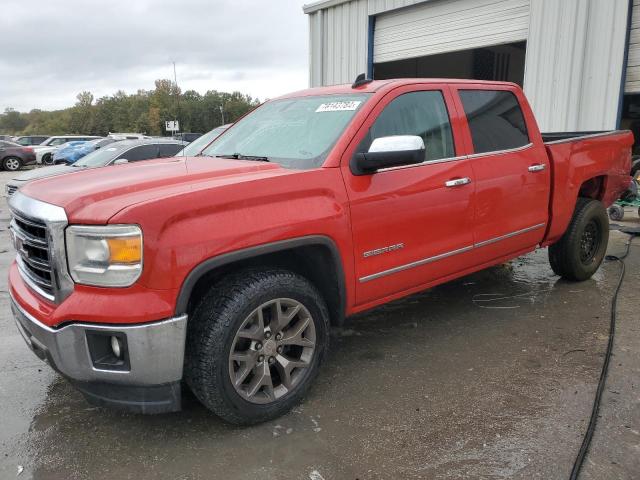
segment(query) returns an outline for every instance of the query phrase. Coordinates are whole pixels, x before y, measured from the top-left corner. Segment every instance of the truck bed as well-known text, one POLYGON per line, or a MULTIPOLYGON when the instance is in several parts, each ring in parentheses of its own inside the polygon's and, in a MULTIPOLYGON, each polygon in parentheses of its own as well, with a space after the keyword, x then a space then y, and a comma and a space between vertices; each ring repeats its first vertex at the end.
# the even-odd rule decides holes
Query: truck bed
POLYGON ((605 130, 603 131, 586 131, 564 132, 551 132, 541 133, 542 138, 544 143, 552 143, 566 141, 576 139, 581 137, 585 137, 599 135, 604 135, 617 132, 614 130, 605 130))
POLYGON ((546 237, 543 246, 556 242, 565 231, 573 214, 577 196, 585 196, 599 199, 608 208, 628 186, 630 181, 631 147, 633 143, 633 134, 626 130, 614 131, 546 133, 542 135, 550 162, 552 183, 550 205, 550 219, 546 237))

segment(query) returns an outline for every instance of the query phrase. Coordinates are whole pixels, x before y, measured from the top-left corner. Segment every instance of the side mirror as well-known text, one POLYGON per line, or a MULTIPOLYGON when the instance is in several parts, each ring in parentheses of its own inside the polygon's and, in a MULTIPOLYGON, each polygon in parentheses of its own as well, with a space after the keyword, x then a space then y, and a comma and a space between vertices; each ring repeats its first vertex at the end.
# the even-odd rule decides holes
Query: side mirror
POLYGON ((424 162, 425 154, 425 147, 423 139, 419 136, 405 135, 382 137, 374 139, 367 153, 356 153, 350 163, 351 170, 354 175, 364 175, 373 173, 380 169, 385 168, 408 165, 417 164, 424 162))
POLYGON ((116 165, 125 164, 129 163, 128 159, 124 158, 119 159, 115 160, 113 164, 116 165))

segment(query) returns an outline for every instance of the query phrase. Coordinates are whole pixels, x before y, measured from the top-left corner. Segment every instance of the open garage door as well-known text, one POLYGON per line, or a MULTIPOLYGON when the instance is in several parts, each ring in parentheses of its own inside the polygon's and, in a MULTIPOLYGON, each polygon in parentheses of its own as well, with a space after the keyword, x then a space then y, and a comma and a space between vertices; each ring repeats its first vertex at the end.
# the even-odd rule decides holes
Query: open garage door
POLYGON ((525 67, 526 41, 472 49, 380 63, 374 65, 374 79, 411 78, 450 78, 507 81, 523 86, 525 67))
POLYGON ((374 36, 374 63, 388 62, 445 53, 523 41, 527 39, 529 19, 529 0, 436 0, 376 16, 374 36))

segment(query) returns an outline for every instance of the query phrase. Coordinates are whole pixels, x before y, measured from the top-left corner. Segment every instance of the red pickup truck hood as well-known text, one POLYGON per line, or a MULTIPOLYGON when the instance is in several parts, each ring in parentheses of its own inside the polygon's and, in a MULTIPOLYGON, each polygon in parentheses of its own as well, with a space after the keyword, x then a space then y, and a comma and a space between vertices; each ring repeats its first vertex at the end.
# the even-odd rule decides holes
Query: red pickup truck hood
POLYGON ((56 177, 33 181, 22 187, 21 192, 29 196, 64 208, 70 221, 80 223, 106 223, 111 217, 124 208, 138 203, 187 191, 204 181, 210 182, 211 186, 232 184, 260 178, 266 176, 285 174, 290 171, 282 168, 277 164, 253 161, 201 157, 162 159, 101 168, 84 170, 56 177))

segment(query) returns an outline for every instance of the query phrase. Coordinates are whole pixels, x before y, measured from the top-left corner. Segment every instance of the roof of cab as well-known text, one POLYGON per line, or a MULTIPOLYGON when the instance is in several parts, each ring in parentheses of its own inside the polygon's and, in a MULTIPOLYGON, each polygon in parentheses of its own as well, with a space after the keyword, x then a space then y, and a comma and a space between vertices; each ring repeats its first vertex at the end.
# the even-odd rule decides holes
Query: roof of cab
POLYGON ((286 94, 275 99, 281 99, 305 96, 326 95, 362 93, 373 93, 382 90, 386 90, 405 85, 418 84, 464 84, 505 85, 516 85, 510 82, 459 79, 443 78, 397 78, 399 79, 379 80, 374 80, 360 86, 354 88, 351 84, 343 84, 330 86, 310 88, 286 94))

